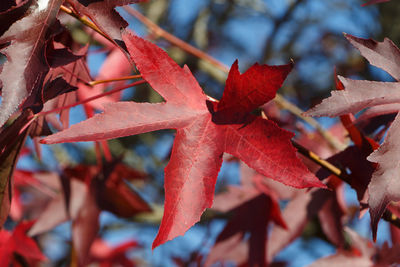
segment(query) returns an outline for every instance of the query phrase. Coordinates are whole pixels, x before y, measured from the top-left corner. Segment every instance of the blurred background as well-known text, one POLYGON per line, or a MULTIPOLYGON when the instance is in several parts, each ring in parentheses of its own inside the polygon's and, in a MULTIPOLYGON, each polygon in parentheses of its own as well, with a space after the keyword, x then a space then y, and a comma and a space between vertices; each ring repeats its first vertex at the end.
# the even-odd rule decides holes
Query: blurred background
MULTIPOLYGON (((144 4, 131 6, 163 29, 205 52, 229 67, 237 58, 242 73, 256 62, 270 64, 285 64, 293 60, 295 67, 279 92, 288 100, 305 111, 328 95, 334 87, 334 67, 339 75, 359 79, 390 81, 390 76, 369 64, 343 37, 343 33, 382 41, 386 36, 399 45, 400 37, 400 3, 394 0, 385 4, 362 7, 363 1, 353 0, 209 0, 197 1, 175 0, 151 0, 144 4)), ((128 219, 121 219, 104 210, 100 216, 102 238, 113 246, 126 241, 136 241, 141 245, 129 251, 129 257, 134 259, 138 266, 195 266, 198 255, 207 254, 226 222, 226 217, 215 217, 211 220, 206 217, 183 236, 151 251, 151 244, 157 232, 162 213, 163 201, 163 170, 167 163, 174 136, 174 131, 160 131, 108 141, 113 155, 124 155, 124 163, 149 175, 146 182, 133 184, 143 198, 154 207, 154 214, 141 215, 128 219)), ((206 93, 218 100, 222 96, 226 74, 211 64, 185 52, 164 39, 148 31, 146 26, 123 9, 117 9, 129 23, 129 28, 139 35, 153 40, 169 54, 180 65, 187 64, 206 93)), ((29 170, 34 169, 57 171, 61 164, 96 163, 95 151, 92 143, 80 143, 63 145, 43 146, 43 158, 41 162, 34 156, 26 156, 20 160, 18 168, 29 170)), ((274 258, 284 266, 298 267, 307 265, 319 258, 335 252, 335 248, 316 230, 318 222, 310 222, 309 230, 274 258)), ((39 240, 47 256, 59 266, 67 266, 71 223, 65 223, 39 240)), ((96 76, 106 56, 100 44, 90 38, 79 24, 71 23, 73 37, 81 43, 89 41, 94 45, 89 50, 88 62, 92 77, 96 76)), ((217 183, 216 194, 225 190, 227 184, 238 184, 240 180, 239 163, 234 160, 229 160, 223 164, 217 183)), ((146 85, 123 91, 124 100, 159 102, 161 98, 146 85)), ((355 219, 348 223, 364 237, 370 238, 369 215, 359 220, 355 219)), ((71 108, 71 125, 84 119, 82 107, 71 108)), ((378 242, 389 240, 388 227, 384 222, 379 227, 378 242)), ((354 190, 346 188, 345 196, 348 205, 358 206, 354 190)), ((321 118, 320 123, 327 128, 336 123, 334 119, 321 118)), ((25 202, 29 202, 29 191, 21 195, 25 202)), ((34 149, 31 139, 28 144, 34 149)))

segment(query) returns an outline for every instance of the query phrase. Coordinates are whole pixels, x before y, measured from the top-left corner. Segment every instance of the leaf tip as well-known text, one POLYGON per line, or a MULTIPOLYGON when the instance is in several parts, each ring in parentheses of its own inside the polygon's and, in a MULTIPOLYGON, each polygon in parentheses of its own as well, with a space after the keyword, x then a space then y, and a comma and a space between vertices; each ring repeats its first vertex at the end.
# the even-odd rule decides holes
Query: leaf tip
POLYGON ((40 140, 39 139, 39 143, 44 144, 49 144, 48 140, 46 139, 48 138, 44 138, 40 140))
POLYGON ((320 181, 317 182, 312 186, 317 187, 322 189, 331 190, 328 186, 320 181))

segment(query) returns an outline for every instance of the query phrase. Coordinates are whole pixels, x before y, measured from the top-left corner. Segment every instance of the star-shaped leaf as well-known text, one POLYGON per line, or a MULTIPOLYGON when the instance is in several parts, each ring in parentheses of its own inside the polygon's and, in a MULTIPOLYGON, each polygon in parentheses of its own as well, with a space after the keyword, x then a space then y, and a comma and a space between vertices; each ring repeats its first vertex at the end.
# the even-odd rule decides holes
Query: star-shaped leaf
POLYGON ((133 59, 143 78, 165 99, 166 103, 151 104, 147 103, 121 102, 106 105, 104 112, 66 130, 45 138, 44 143, 102 140, 164 129, 178 129, 172 150, 171 159, 165 170, 165 203, 164 214, 158 234, 153 244, 153 248, 184 233, 199 220, 203 211, 212 205, 215 183, 221 165, 224 152, 234 155, 262 174, 285 184, 300 188, 317 186, 325 187, 299 160, 290 141, 294 135, 278 127, 275 123, 251 114, 254 109, 271 100, 292 68, 292 64, 278 66, 254 65, 243 74, 239 74, 237 61, 232 65, 226 84, 226 89, 220 102, 207 98, 188 68, 181 68, 169 58, 165 52, 153 44, 130 34, 124 34, 124 40, 133 59))

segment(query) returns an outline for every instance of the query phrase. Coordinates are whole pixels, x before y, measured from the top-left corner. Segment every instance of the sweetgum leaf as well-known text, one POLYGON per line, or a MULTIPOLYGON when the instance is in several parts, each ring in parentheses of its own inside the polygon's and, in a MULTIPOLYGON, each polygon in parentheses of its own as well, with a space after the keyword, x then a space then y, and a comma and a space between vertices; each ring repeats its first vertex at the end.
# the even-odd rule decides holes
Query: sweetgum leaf
POLYGON ((380 105, 398 103, 400 102, 400 83, 396 82, 381 82, 361 80, 354 80, 338 76, 338 77, 345 87, 345 90, 336 90, 331 92, 331 96, 320 103, 313 108, 306 112, 307 115, 312 116, 324 116, 335 117, 350 113, 356 113, 366 108, 380 105))
POLYGON ((67 65, 80 59, 84 57, 85 56, 84 54, 80 55, 77 55, 72 52, 68 47, 64 47, 60 44, 56 46, 61 46, 58 48, 55 47, 55 42, 49 42, 49 43, 46 48, 46 60, 50 67, 52 68, 56 68, 62 66, 67 65))
POLYGON ((143 78, 165 99, 166 103, 151 104, 147 103, 121 102, 106 105, 104 112, 66 130, 43 139, 43 143, 51 143, 102 140, 147 132, 162 129, 178 129, 172 150, 171 159, 165 170, 165 205, 164 214, 158 234, 153 244, 153 248, 184 233, 199 220, 204 209, 211 208, 216 180, 221 165, 224 151, 234 155, 262 174, 288 185, 301 188, 314 186, 323 187, 325 186, 300 162, 290 141, 293 134, 281 129, 273 122, 251 115, 249 111, 271 100, 292 68, 291 64, 279 66, 256 65, 248 70, 254 81, 260 80, 264 82, 249 82, 248 74, 239 74, 236 62, 229 73, 228 82, 229 89, 223 96, 221 102, 209 101, 188 68, 181 68, 162 50, 153 44, 133 35, 125 34, 124 38, 133 59, 143 78), (239 111, 235 112, 228 100, 233 99, 239 94, 242 103, 236 103, 239 111), (242 86, 245 81, 248 86, 242 86), (219 114, 226 114, 225 118, 219 114))
POLYGON ((398 62, 400 62, 400 51, 398 47, 389 39, 385 38, 383 42, 378 42, 374 40, 370 39, 358 38, 349 34, 345 34, 345 36, 350 43, 359 50, 363 57, 364 57, 373 65, 384 70, 388 73, 394 78, 398 81, 400 80, 400 66, 398 62))
MULTIPOLYGON (((326 160, 338 166, 340 166, 344 169, 348 169, 350 172, 346 181, 352 188, 356 191, 358 200, 360 204, 360 209, 363 210, 367 206, 368 194, 367 189, 371 179, 373 173, 375 169, 372 163, 366 159, 369 154, 373 151, 372 149, 364 151, 356 146, 349 146, 349 147, 326 160)), ((321 179, 326 171, 322 169, 315 174, 321 179)))
MULTIPOLYGON (((318 105, 305 113, 311 116, 328 116, 332 117, 361 111, 362 109, 376 106, 396 103, 400 103, 400 84, 397 82, 379 82, 360 80, 352 80, 338 76, 346 90, 333 91, 331 97, 324 99, 322 103, 318 105)), ((355 46, 361 53, 371 64, 384 70, 397 80, 400 80, 400 66, 398 63, 400 59, 400 50, 392 41, 386 38, 383 42, 379 42, 369 39, 358 38, 348 34, 344 35, 354 47, 355 46)))
POLYGON ((0 74, 0 79, 3 85, 2 92, 2 101, 0 109, 0 125, 3 125, 10 116, 30 93, 42 85, 45 76, 49 69, 45 59, 45 51, 46 41, 51 35, 55 33, 53 27, 57 26, 56 16, 63 0, 49 0, 47 6, 43 8, 36 5, 31 9, 29 14, 20 20, 16 21, 4 34, 0 39, 0 42, 12 42, 2 51, 7 57, 8 61, 4 63, 2 72, 0 74))
POLYGON ((392 201, 400 201, 400 184, 398 181, 398 175, 400 167, 400 159, 399 155, 400 145, 399 135, 400 127, 400 115, 397 115, 387 133, 385 140, 381 146, 370 155, 367 159, 372 162, 378 163, 378 167, 372 176, 371 181, 368 187, 370 196, 368 203, 370 207, 371 220, 371 224, 373 228, 374 240, 376 237, 377 224, 388 204, 392 201))
POLYGON ((322 229, 327 238, 335 245, 339 247, 343 247, 345 243, 343 233, 342 234, 343 225, 342 221, 345 214, 343 207, 339 201, 339 196, 344 193, 341 189, 341 191, 336 190, 336 192, 329 192, 328 196, 327 196, 324 204, 318 213, 318 216, 320 223, 322 229))
MULTIPOLYGON (((347 79, 340 77, 339 78, 346 90, 333 91, 332 96, 326 99, 320 104, 308 111, 307 114, 317 116, 336 116, 361 111, 362 109, 372 107, 372 114, 384 114, 390 111, 395 111, 394 107, 400 103, 400 82, 387 82, 359 81, 347 79)), ((400 200, 400 184, 398 178, 397 180, 400 167, 400 160, 399 153, 400 147, 398 138, 400 127, 400 120, 398 114, 388 131, 384 143, 368 157, 368 160, 377 164, 377 168, 373 173, 368 187, 369 197, 368 203, 370 208, 371 222, 374 240, 376 237, 377 225, 387 205, 391 201, 396 201, 400 200)), ((358 38, 347 34, 346 37, 355 47, 359 49, 363 56, 368 59, 370 63, 387 71, 391 76, 397 80, 400 78, 400 66, 398 62, 400 58, 400 51, 390 40, 386 39, 382 42, 377 42, 373 40, 358 38)))

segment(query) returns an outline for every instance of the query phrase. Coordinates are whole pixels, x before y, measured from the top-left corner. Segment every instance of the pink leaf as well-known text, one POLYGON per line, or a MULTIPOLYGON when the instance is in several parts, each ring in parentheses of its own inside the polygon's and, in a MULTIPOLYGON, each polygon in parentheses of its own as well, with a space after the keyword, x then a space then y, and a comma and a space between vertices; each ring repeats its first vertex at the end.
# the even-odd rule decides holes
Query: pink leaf
POLYGON ((384 211, 388 203, 392 201, 400 201, 400 184, 398 181, 398 174, 400 166, 400 160, 399 156, 400 146, 399 134, 400 130, 400 115, 397 115, 388 131, 387 135, 383 144, 368 157, 367 159, 372 162, 378 163, 378 167, 372 176, 371 181, 368 188, 370 197, 368 203, 370 207, 371 219, 371 224, 373 228, 374 240, 376 237, 376 231, 378 222, 384 211))
POLYGON ((372 39, 368 39, 360 38, 353 36, 349 34, 345 34, 345 36, 350 43, 360 51, 361 55, 367 59, 370 63, 370 64, 375 66, 384 70, 388 73, 394 78, 398 81, 400 80, 400 66, 398 62, 400 61, 400 51, 398 47, 389 39, 385 38, 383 42, 378 42, 372 39))
POLYGON ((360 80, 354 80, 345 78, 338 76, 345 88, 345 90, 336 90, 331 92, 332 95, 328 98, 323 100, 322 103, 317 105, 305 113, 308 115, 313 116, 326 116, 333 117, 351 113, 356 113, 366 108, 379 105, 396 103, 400 102, 400 84, 397 82, 380 82, 360 80))

